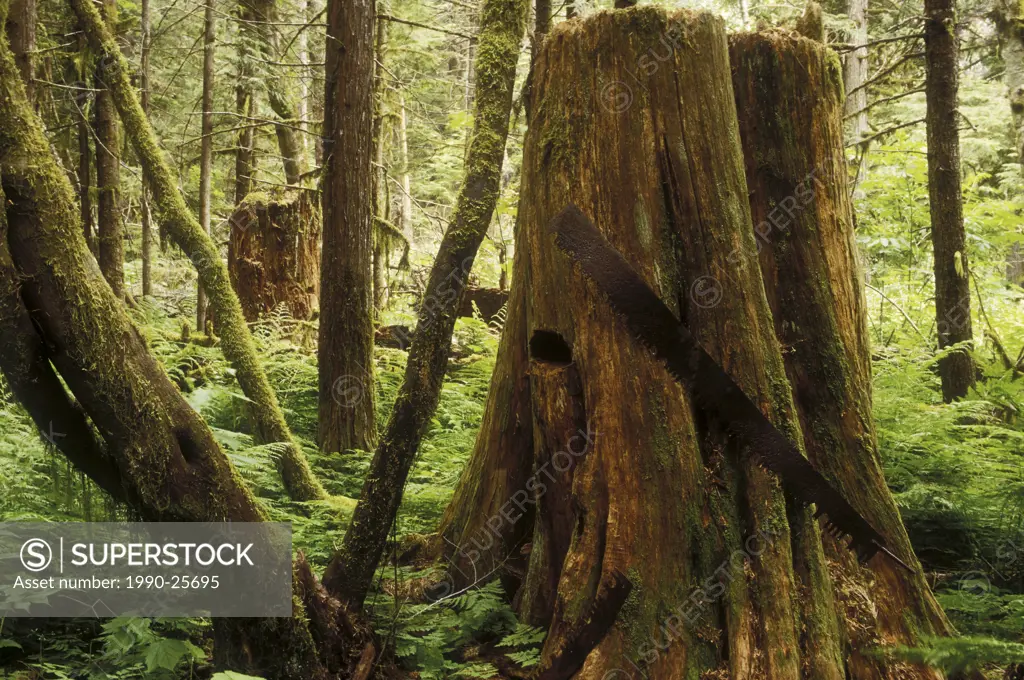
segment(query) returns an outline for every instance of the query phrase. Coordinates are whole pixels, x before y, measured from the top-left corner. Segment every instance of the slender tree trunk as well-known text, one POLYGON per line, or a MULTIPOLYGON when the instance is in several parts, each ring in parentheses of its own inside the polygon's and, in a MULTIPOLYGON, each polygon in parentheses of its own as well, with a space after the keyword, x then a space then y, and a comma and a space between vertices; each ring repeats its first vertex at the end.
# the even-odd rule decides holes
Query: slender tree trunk
MULTIPOLYGON (((98 197, 98 210, 97 214, 99 266, 104 276, 118 297, 125 296, 123 265, 124 261, 123 228, 120 201, 120 134, 116 109, 110 92, 105 63, 102 59, 97 61, 96 76, 96 86, 97 90, 95 101, 96 168, 96 181, 98 197)), ((103 0, 103 18, 110 30, 114 32, 117 22, 117 0, 103 0)))
POLYGON ((1002 55, 1005 66, 1004 81, 1006 85, 1016 130, 1017 149, 1020 162, 1024 165, 1024 7, 1014 0, 997 0, 993 13, 1001 39, 1002 55))
MULTIPOLYGON (((1024 170, 1024 9, 1019 2, 1003 0, 996 3, 994 15, 1001 39, 1002 55, 1005 66, 1004 82, 1007 88, 1008 96, 1015 127, 1016 144, 1019 162, 1024 170)), ((1019 242, 1013 244, 1007 257, 1006 276, 1008 282, 1024 286, 1024 244, 1019 242)))
MULTIPOLYGON (((79 193, 80 219, 87 244, 94 257, 98 258, 99 253, 92 207, 92 167, 91 132, 87 114, 87 98, 83 96, 76 96, 75 101, 77 116, 76 123, 78 147, 78 159, 77 170, 79 193)), ((88 81, 88 68, 85 64, 86 60, 83 55, 79 68, 79 84, 86 88, 88 81)), ((87 47, 87 42, 84 36, 79 36, 79 53, 84 55, 87 47)))
POLYGON ((36 0, 14 0, 11 5, 10 11, 6 21, 5 31, 20 74, 25 85, 29 101, 36 105, 35 88, 34 54, 36 47, 36 29, 37 17, 36 0))
MULTIPOLYGON (((254 113, 254 98, 252 58, 250 46, 254 38, 251 22, 256 18, 247 1, 238 4, 238 14, 240 21, 237 35, 238 47, 238 79, 235 90, 236 94, 236 113, 245 121, 251 119, 254 113)), ((254 144, 254 127, 244 125, 238 133, 235 160, 235 185, 234 202, 237 207, 252 190, 252 177, 255 171, 254 144)), ((229 242, 229 261, 234 261, 231 249, 235 234, 235 226, 231 225, 231 242, 229 242)))
POLYGON ((407 122, 406 110, 404 96, 399 95, 399 106, 400 110, 399 125, 399 132, 401 156, 401 178, 402 188, 400 226, 402 232, 411 248, 414 241, 414 234, 412 220, 412 201, 407 122))
MULTIPOLYGON (((372 190, 374 223, 373 278, 373 308, 377 318, 386 306, 388 297, 387 280, 388 253, 390 242, 385 225, 388 221, 389 208, 386 189, 387 171, 385 164, 385 141, 384 126, 385 106, 384 101, 385 93, 384 66, 387 50, 389 21, 379 20, 376 25, 376 43, 375 52, 377 64, 374 71, 374 103, 373 136, 375 158, 372 170, 372 190)), ((387 0, 382 0, 378 10, 378 14, 388 14, 387 0)))
POLYGON ((241 389, 250 401, 258 438, 264 442, 284 442, 289 444, 277 461, 287 492, 296 500, 322 499, 327 495, 312 473, 302 452, 293 439, 257 354, 237 297, 230 284, 228 271, 215 245, 188 209, 129 81, 130 68, 96 10, 88 0, 70 0, 71 6, 85 30, 93 47, 106 62, 110 91, 141 163, 159 213, 171 236, 198 269, 200 281, 208 293, 223 351, 235 370, 241 389))
MULTIPOLYGON (((151 35, 150 4, 151 0, 142 0, 140 23, 141 39, 139 80, 141 105, 144 114, 149 115, 150 103, 150 83, 149 79, 150 67, 151 35)), ((142 296, 148 296, 152 294, 152 238, 151 209, 148 189, 143 183, 140 200, 141 224, 142 233, 141 237, 142 263, 142 296)))
MULTIPOLYGON (((736 267, 760 267, 780 346, 788 348, 783 355, 808 457, 899 553, 909 559, 914 553, 882 472, 873 423, 870 356, 861 268, 858 260, 843 148, 841 82, 830 51, 804 41, 766 33, 733 36, 730 52, 756 244, 754 251, 735 250, 729 257, 736 267)), ((851 553, 826 536, 825 546, 835 586, 835 601, 859 621, 843 630, 847 679, 939 677, 930 671, 901 669, 897 673, 867 650, 883 644, 919 645, 925 637, 952 633, 917 564, 913 575, 886 559, 873 560, 868 570, 860 569, 851 553), (869 602, 850 595, 853 591, 871 594, 869 602)), ((821 626, 830 622, 828 612, 806 610, 808 626, 821 626)), ((824 673, 811 672, 811 678, 829 677, 824 673)))
MULTIPOLYGON (((204 29, 204 49, 202 91, 200 179, 200 224, 204 232, 210 235, 211 209, 211 189, 213 165, 213 102, 216 35, 216 27, 214 13, 214 0, 205 0, 204 29)), ((200 282, 197 286, 197 317, 196 326, 197 332, 205 333, 207 324, 207 302, 205 292, 200 282)))
POLYGON ((485 0, 482 11, 478 56, 481 65, 477 83, 473 131, 464 180, 449 227, 442 241, 429 278, 410 351, 405 376, 381 442, 373 458, 359 502, 341 548, 325 571, 324 582, 327 589, 354 607, 360 607, 367 592, 400 503, 407 476, 422 437, 436 409, 448 361, 455 321, 476 253, 488 229, 499 194, 501 169, 508 132, 517 60, 529 6, 525 0, 485 0))
MULTIPOLYGON (((958 92, 958 51, 954 0, 925 0, 926 85, 929 197, 935 280, 936 325, 940 349, 973 339, 970 305, 969 266, 962 206, 957 102, 958 92)), ((975 380, 973 361, 968 351, 961 350, 951 353, 939 362, 943 398, 947 402, 965 396, 975 380)))
POLYGON ((845 112, 849 119, 849 139, 853 141, 860 140, 868 134, 867 89, 862 87, 868 77, 868 48, 865 46, 868 40, 868 0, 847 0, 847 15, 854 25, 849 34, 849 41, 854 45, 863 46, 849 52, 845 57, 844 78, 845 89, 848 94, 845 101, 845 112))
POLYGON ((319 445, 324 451, 371 450, 377 443, 373 365, 373 201, 367 200, 373 190, 374 48, 374 25, 377 10, 374 0, 330 0, 328 6, 324 134, 325 168, 322 199, 324 222, 321 279, 321 318, 319 332, 319 445))
MULTIPOLYGON (((298 127, 302 131, 299 135, 299 140, 301 145, 304 165, 309 151, 309 141, 308 126, 305 121, 308 120, 308 105, 309 89, 307 79, 308 72, 304 69, 299 78, 299 94, 297 104, 297 113, 299 120, 298 127)), ((308 53, 308 31, 302 30, 296 41, 296 45, 298 62, 302 64, 308 64, 309 60, 308 53)), ((310 10, 311 5, 310 0, 302 0, 299 4, 299 15, 305 21, 312 21, 312 16, 310 10)))
POLYGON ((535 0, 535 7, 534 54, 536 51, 536 46, 540 43, 550 30, 552 16, 552 5, 551 0, 535 0))
MULTIPOLYGON (((302 133, 298 129, 295 98, 287 79, 276 78, 266 84, 268 102, 280 122, 275 127, 279 150, 282 160, 286 181, 289 185, 298 186, 304 169, 302 146, 299 137, 302 133)), ((253 0, 251 5, 256 23, 253 24, 262 57, 269 62, 279 61, 283 56, 279 54, 280 47, 277 35, 277 27, 273 25, 278 15, 275 0, 253 0)))

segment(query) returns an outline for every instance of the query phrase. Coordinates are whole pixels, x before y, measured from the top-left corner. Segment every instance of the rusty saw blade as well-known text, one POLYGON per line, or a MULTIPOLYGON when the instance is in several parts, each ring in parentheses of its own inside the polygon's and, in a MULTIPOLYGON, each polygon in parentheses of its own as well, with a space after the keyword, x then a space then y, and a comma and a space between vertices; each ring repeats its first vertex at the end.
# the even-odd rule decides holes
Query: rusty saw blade
POLYGON ((789 439, 778 430, 717 362, 703 349, 687 327, 681 323, 625 259, 578 208, 569 204, 551 222, 558 248, 571 258, 606 297, 613 310, 623 319, 631 334, 666 364, 669 372, 689 390, 699 405, 713 413, 753 454, 757 463, 777 476, 785 493, 802 507, 816 505, 815 518, 824 515, 824 528, 838 539, 849 535, 849 546, 863 563, 881 551, 908 571, 914 571, 887 547, 883 538, 810 463, 789 439))

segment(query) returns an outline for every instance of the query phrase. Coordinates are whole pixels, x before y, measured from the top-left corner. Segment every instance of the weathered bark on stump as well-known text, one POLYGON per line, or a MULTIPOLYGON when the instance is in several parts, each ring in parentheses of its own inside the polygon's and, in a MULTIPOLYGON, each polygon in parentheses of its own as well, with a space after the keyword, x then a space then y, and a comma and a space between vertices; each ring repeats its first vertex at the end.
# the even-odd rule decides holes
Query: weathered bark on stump
MULTIPOLYGON (((0 37, 0 131, 0 293, 0 336, 13 340, 0 350, 0 368, 44 434, 51 436, 74 463, 102 487, 112 491, 148 521, 264 521, 266 512, 240 480, 201 417, 190 407, 152 355, 86 248, 70 183, 55 161, 38 117, 33 114, 5 41, 0 37), (90 428, 95 427, 103 442, 97 442, 90 428)), ((370 638, 368 631, 355 626, 341 606, 318 585, 308 565, 300 557, 293 570, 294 613, 290 619, 215 619, 214 665, 278 680, 300 677, 321 680, 348 677, 370 638)), ((0 0, 0 21, 4 16, 7 2, 0 0)))
MULTIPOLYGON (((954 0, 925 0, 925 27, 928 178, 935 287, 936 326, 940 349, 973 339, 969 277, 970 272, 963 215, 961 188, 957 101, 958 95, 958 43, 954 0)), ((975 381, 974 363, 968 352, 960 349, 941 359, 938 368, 941 379, 943 399, 947 402, 965 396, 975 381)))
POLYGON ((551 245, 549 222, 568 202, 580 206, 695 333, 708 351, 795 442, 803 439, 758 267, 737 268, 730 258, 732 252, 756 252, 723 24, 711 15, 683 12, 669 16, 646 7, 596 15, 555 27, 541 48, 535 67, 533 115, 526 141, 512 297, 484 422, 474 451, 442 523, 442 534, 457 549, 451 552, 455 587, 498 569, 523 615, 550 628, 543 658, 551 659, 595 596, 598 583, 620 570, 635 586, 612 631, 588 657, 578 677, 638 676, 638 665, 649 678, 684 678, 718 670, 733 680, 772 678, 842 679, 848 667, 838 629, 839 615, 818 527, 807 511, 789 512, 775 479, 757 466, 627 332, 600 296, 551 245))
POLYGON ((147 118, 143 112, 129 79, 131 70, 97 11, 89 0, 70 0, 70 4, 94 48, 106 64, 105 73, 111 94, 142 167, 158 211, 168 232, 197 268, 199 279, 208 294, 223 352, 236 371, 236 377, 243 392, 250 400, 257 437, 264 442, 284 442, 290 444, 277 460, 286 491, 296 500, 322 499, 327 495, 310 469, 303 453, 293 438, 258 357, 236 294, 231 286, 228 271, 215 245, 189 210, 172 175, 147 118))
POLYGON ((478 249, 485 236, 499 196, 501 171, 509 129, 517 60, 525 26, 528 4, 523 0, 486 0, 482 5, 478 57, 480 61, 472 131, 464 178, 450 225, 440 245, 428 281, 403 380, 382 440, 374 455, 359 501, 342 545, 325 572, 324 583, 328 590, 354 607, 360 607, 372 581, 403 494, 405 482, 423 436, 438 405, 443 380, 447 367, 456 316, 478 249))
POLYGON ((328 35, 326 59, 324 138, 325 165, 322 198, 324 220, 321 280, 321 308, 318 351, 319 378, 318 444, 325 452, 375 448, 377 441, 373 355, 373 202, 369 199, 373 188, 374 44, 375 0, 329 0, 327 9, 328 35))
POLYGON ((283 304, 293 318, 308 320, 318 308, 320 277, 320 259, 319 242, 321 231, 320 213, 317 195, 307 191, 289 191, 282 194, 253 193, 244 199, 229 220, 231 230, 228 248, 228 259, 231 282, 238 296, 247 321, 253 321, 283 304))
MULTIPOLYGON (((731 37, 730 52, 756 244, 754 251, 735 251, 730 258, 738 268, 760 267, 793 394, 809 458, 904 558, 910 560, 914 553, 882 473, 872 418, 871 370, 861 270, 858 262, 843 145, 842 114, 842 82, 838 57, 818 44, 777 34, 744 34, 731 37)), ((826 538, 826 550, 837 587, 836 600, 858 620, 844 630, 848 679, 938 677, 932 670, 891 669, 864 651, 880 644, 918 645, 922 636, 950 634, 950 627, 920 572, 910 574, 887 559, 874 559, 867 570, 859 568, 852 554, 826 538), (863 592, 868 598, 860 601, 850 593, 863 592)))

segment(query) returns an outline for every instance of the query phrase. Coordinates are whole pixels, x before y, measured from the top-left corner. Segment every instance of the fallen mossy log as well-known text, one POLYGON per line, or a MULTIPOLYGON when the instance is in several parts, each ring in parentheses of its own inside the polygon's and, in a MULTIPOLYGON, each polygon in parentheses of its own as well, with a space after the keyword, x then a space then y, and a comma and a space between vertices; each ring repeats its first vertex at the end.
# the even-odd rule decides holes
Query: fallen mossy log
MULTIPOLYGON (((29 103, 6 42, 0 37, 0 150, 0 194, 4 199, 0 216, 0 336, 15 341, 0 349, 0 369, 21 398, 30 389, 39 392, 22 400, 43 433, 78 448, 67 456, 97 483, 148 521, 223 522, 264 522, 265 510, 238 476, 207 425, 184 398, 152 355, 88 250, 70 183, 49 148, 42 124, 29 103), (32 364, 19 367, 10 361, 12 357, 32 364), (103 441, 92 441, 92 427, 103 441), (51 373, 39 370, 47 362, 51 373), (85 427, 90 436, 77 434, 85 427)), ((304 678, 326 680, 352 676, 373 635, 321 587, 301 555, 293 565, 293 617, 214 620, 214 666, 277 680, 304 678)), ((0 25, 8 3, 0 0, 0 25)))
POLYGON ((133 71, 91 0, 68 0, 98 57, 98 68, 102 69, 128 138, 137 154, 163 226, 196 267, 200 283, 208 296, 224 355, 231 363, 242 391, 250 401, 257 437, 264 442, 283 442, 288 444, 282 455, 276 459, 288 495, 297 500, 325 499, 326 493, 310 469, 305 457, 290 431, 258 356, 237 296, 231 286, 228 270, 210 236, 206 234, 184 201, 130 80, 133 71))

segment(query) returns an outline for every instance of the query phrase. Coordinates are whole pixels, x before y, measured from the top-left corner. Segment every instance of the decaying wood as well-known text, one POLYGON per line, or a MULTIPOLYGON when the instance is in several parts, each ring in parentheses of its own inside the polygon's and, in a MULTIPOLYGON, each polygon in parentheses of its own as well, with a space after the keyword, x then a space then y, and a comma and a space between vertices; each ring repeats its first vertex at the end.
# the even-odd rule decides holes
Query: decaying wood
POLYGON ((458 311, 459 317, 474 317, 474 305, 479 312, 482 319, 486 322, 498 320, 499 313, 508 301, 508 292, 497 288, 469 287, 466 292, 458 311))
MULTIPOLYGON (((736 267, 760 268, 785 362, 809 458, 902 557, 909 560, 914 555, 898 511, 883 477, 871 410, 871 371, 862 275, 857 256, 841 122, 843 98, 840 64, 832 52, 806 40, 771 33, 736 35, 731 40, 731 60, 756 243, 755 251, 733 253, 736 267)), ((873 560, 866 571, 857 568, 832 541, 825 541, 830 561, 841 564, 834 580, 846 579, 847 593, 837 587, 836 600, 849 607, 848 585, 852 582, 873 595, 868 625, 845 626, 848 673, 851 678, 889 677, 884 664, 865 650, 885 640, 911 646, 921 643, 921 635, 946 635, 951 631, 918 566, 912 574, 884 560, 873 560)), ((807 612, 808 620, 821 621, 812 610, 807 612)), ((912 677, 934 677, 921 669, 912 677)))
POLYGON ((283 306, 293 318, 307 320, 318 310, 320 278, 320 248, 321 221, 317 196, 308 191, 289 191, 282 194, 252 193, 245 198, 229 219, 230 237, 228 248, 228 262, 231 282, 238 296, 246 319, 252 321, 283 306))
MULTIPOLYGON (((581 206, 677 317, 700 334, 697 339, 782 432, 802 446, 806 431, 790 382, 756 254, 760 237, 751 216, 728 46, 721 21, 709 15, 645 7, 599 13, 554 27, 537 55, 530 125, 524 148, 522 195, 508 317, 480 435, 441 526, 456 586, 497 572, 516 597, 517 610, 549 628, 541 663, 549 663, 567 641, 603 579, 618 570, 635 586, 608 633, 586 657, 576 677, 600 679, 616 672, 659 680, 721 673, 733 680, 755 679, 932 677, 919 669, 859 663, 840 625, 845 602, 836 602, 834 580, 859 569, 851 563, 832 576, 819 530, 808 512, 789 511, 774 478, 749 462, 721 425, 670 378, 664 367, 633 338, 591 284, 580 278, 552 243, 547 224, 567 203, 581 206), (556 388, 554 367, 538 371, 529 348, 534 337, 561 338, 580 385, 578 397, 556 388), (569 405, 578 398, 591 440, 569 476, 556 476, 538 455, 560 441, 562 450, 572 452, 569 405), (546 524, 544 505, 558 508, 557 525, 572 527, 568 548, 546 524), (736 264, 736 253, 755 253, 747 267, 736 264)), ((797 92, 811 103, 833 86, 812 73, 797 92)), ((928 612, 928 600, 913 585, 901 603, 928 612)), ((825 115, 838 127, 838 100, 825 115)), ((870 397, 851 412, 870 415, 870 397)), ((748 114, 772 118, 765 103, 748 114)), ((858 366, 868 360, 864 348, 856 348, 858 366)))

